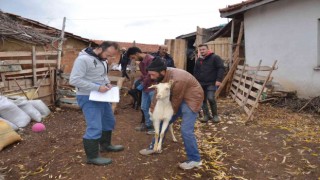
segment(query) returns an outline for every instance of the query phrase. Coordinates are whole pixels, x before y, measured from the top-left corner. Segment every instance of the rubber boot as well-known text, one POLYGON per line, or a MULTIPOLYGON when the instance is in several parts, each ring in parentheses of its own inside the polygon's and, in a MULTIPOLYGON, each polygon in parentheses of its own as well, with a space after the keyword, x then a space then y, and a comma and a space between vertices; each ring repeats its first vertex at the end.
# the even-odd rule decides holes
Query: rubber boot
POLYGON ((112 163, 112 160, 108 158, 103 158, 99 156, 99 140, 89 139, 83 139, 83 143, 85 152, 87 157, 87 162, 88 164, 101 165, 107 165, 112 163))
POLYGON ((203 117, 204 118, 200 119, 200 123, 201 122, 205 123, 208 122, 209 118, 209 111, 208 107, 206 103, 203 103, 202 107, 203 113, 203 117))
POLYGON ((111 145, 111 143, 112 131, 102 131, 102 134, 100 140, 100 151, 103 152, 118 152, 124 150, 124 147, 121 145, 111 145))
POLYGON ((217 111, 217 105, 215 100, 211 101, 209 101, 210 106, 212 115, 213 115, 213 119, 211 120, 215 123, 219 123, 220 121, 217 111))

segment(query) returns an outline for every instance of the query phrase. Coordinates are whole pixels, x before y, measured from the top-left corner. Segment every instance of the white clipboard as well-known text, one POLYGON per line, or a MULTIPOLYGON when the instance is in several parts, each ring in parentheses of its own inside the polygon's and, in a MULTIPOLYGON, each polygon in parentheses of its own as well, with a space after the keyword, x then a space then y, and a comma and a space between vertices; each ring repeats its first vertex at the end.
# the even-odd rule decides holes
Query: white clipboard
POLYGON ((119 87, 115 86, 116 87, 113 87, 109 90, 103 93, 96 91, 91 91, 90 93, 89 100, 93 101, 106 102, 114 102, 118 103, 120 100, 120 98, 119 87))

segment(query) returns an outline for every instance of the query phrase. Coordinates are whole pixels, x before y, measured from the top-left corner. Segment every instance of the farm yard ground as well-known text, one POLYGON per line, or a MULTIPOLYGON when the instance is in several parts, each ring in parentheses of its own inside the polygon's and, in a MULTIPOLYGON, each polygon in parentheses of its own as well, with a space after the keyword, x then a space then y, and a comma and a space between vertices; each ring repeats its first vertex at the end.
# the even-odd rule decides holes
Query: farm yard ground
POLYGON ((121 144, 125 146, 125 151, 116 153, 102 153, 102 156, 113 158, 113 163, 108 166, 98 166, 88 165, 83 162, 85 158, 82 143, 82 137, 85 127, 83 116, 80 110, 52 107, 53 113, 43 121, 48 129, 42 133, 32 133, 31 124, 19 132, 24 140, 6 148, 0 152, 0 174, 4 175, 6 180, 27 179, 159 179, 320 179, 320 117, 316 114, 310 114, 296 113, 286 109, 273 107, 268 104, 261 104, 255 113, 254 122, 245 125, 246 117, 244 112, 238 108, 238 105, 228 98, 219 99, 218 103, 221 120, 219 124, 197 122, 195 130, 204 165, 198 169, 185 171, 178 168, 178 163, 185 160, 184 149, 179 129, 181 124, 177 122, 174 126, 176 135, 179 143, 174 143, 169 134, 166 139, 163 153, 146 157, 138 154, 139 150, 146 147, 151 140, 152 136, 134 130, 135 126, 139 125, 141 116, 140 112, 131 108, 129 96, 123 96, 116 114, 117 123, 113 138, 113 144, 121 144))

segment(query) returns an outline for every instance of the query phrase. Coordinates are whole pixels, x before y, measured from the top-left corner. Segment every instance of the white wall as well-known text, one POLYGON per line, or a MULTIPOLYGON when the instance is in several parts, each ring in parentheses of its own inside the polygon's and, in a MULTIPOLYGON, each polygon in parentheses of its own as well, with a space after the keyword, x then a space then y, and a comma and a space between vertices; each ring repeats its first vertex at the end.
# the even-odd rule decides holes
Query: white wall
POLYGON ((299 97, 311 97, 320 95, 320 72, 313 69, 319 65, 318 55, 318 51, 320 44, 318 25, 320 17, 320 0, 280 0, 280 1, 255 8, 246 12, 244 17, 245 33, 246 63, 253 66, 257 65, 259 60, 262 59, 262 64, 271 66, 274 60, 278 60, 278 69, 272 73, 274 80, 281 83, 285 88, 292 90, 297 90, 299 97))

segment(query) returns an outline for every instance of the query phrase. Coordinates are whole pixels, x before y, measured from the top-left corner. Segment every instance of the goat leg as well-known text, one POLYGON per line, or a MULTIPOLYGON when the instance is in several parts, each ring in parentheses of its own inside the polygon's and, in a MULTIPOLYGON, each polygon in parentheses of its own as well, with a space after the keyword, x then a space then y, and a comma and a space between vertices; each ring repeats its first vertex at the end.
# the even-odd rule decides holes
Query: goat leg
POLYGON ((157 152, 158 146, 159 136, 160 122, 161 121, 157 120, 153 119, 153 123, 155 132, 155 141, 153 150, 157 152))
POLYGON ((166 120, 164 120, 162 124, 161 135, 160 133, 160 138, 158 146, 156 150, 157 152, 161 152, 162 146, 162 142, 164 135, 165 132, 168 126, 170 119, 166 120))
POLYGON ((173 124, 170 124, 169 127, 169 129, 171 133, 172 138, 174 142, 177 142, 177 140, 174 134, 173 124))

